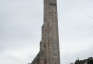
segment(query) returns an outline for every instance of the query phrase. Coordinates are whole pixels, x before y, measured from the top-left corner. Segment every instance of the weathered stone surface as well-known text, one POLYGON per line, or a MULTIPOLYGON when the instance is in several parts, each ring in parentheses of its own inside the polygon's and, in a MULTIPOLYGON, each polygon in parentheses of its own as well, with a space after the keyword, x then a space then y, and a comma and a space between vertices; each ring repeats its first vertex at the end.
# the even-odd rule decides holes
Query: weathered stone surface
POLYGON ((31 64, 60 64, 60 58, 59 43, 58 29, 58 25, 57 12, 57 5, 56 0, 44 0, 44 23, 42 27, 42 39, 40 43, 40 51, 33 61, 32 62, 31 64))
POLYGON ((40 62, 40 52, 39 52, 32 62, 31 64, 39 64, 40 62))

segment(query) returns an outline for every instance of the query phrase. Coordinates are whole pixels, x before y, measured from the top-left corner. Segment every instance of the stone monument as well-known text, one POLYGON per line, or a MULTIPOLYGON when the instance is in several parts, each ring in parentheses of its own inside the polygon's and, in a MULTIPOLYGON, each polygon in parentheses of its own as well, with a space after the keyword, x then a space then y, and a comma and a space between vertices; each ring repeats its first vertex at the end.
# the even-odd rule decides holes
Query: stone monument
POLYGON ((60 58, 59 43, 58 29, 58 25, 57 10, 57 1, 55 0, 44 0, 44 23, 42 27, 42 38, 40 44, 40 51, 34 59, 30 64, 60 64, 60 58))

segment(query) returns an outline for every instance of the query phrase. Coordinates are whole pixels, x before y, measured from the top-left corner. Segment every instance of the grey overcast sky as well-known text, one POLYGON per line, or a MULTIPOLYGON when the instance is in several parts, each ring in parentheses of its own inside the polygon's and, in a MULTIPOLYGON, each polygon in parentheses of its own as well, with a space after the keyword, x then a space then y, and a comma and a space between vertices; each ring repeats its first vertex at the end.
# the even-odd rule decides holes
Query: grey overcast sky
MULTIPOLYGON (((43 23, 43 0, 0 0, 0 64, 26 64, 32 61, 38 52, 39 50, 39 46, 41 38, 41 27, 43 23)), ((59 30, 60 50, 61 60, 61 64, 69 64, 75 61, 77 58, 84 59, 92 56, 93 58, 93 0, 57 0, 58 8, 58 16, 59 30)))

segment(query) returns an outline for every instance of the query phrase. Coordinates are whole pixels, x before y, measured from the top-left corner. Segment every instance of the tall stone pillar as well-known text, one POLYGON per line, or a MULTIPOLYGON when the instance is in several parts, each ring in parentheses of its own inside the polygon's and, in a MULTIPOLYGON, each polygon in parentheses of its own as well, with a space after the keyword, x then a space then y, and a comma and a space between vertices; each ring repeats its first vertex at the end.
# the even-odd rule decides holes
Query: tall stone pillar
POLYGON ((57 10, 57 1, 55 0, 44 0, 44 23, 42 27, 42 39, 40 43, 40 51, 34 59, 31 64, 60 64, 60 58, 59 43, 58 29, 58 25, 57 10))
POLYGON ((39 64, 60 64, 60 58, 59 43, 58 29, 58 25, 57 10, 57 1, 55 0, 44 0, 44 23, 42 27, 42 35, 41 46, 41 50, 43 54, 41 54, 41 63, 39 64))

